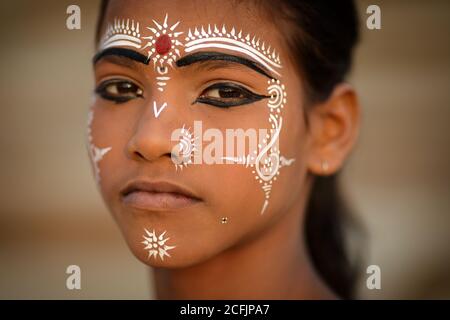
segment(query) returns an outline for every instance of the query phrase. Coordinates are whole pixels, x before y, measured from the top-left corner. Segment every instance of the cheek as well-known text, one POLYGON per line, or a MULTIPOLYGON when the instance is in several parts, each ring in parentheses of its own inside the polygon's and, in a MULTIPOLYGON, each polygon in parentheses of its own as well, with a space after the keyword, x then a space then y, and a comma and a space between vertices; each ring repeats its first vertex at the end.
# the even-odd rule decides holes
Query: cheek
MULTIPOLYGON (((255 114, 254 109, 243 109, 242 114, 233 116, 233 121, 228 122, 226 117, 222 117, 221 122, 237 129, 235 120, 239 118, 244 130, 251 128, 272 129, 267 136, 258 134, 260 144, 256 143, 257 147, 254 153, 238 153, 239 157, 234 164, 210 165, 205 165, 195 168, 199 178, 207 183, 209 192, 208 197, 212 204, 211 210, 218 221, 222 217, 228 218, 229 227, 222 230, 233 230, 229 237, 235 242, 246 235, 255 232, 268 223, 273 215, 285 212, 298 199, 302 189, 306 173, 304 145, 306 140, 304 123, 300 108, 297 110, 288 108, 285 99, 273 99, 270 103, 272 110, 264 106, 266 111, 255 114), (249 154, 252 158, 249 164, 244 160, 249 154)), ((281 85, 275 83, 274 89, 281 89, 281 85)), ((276 95, 285 96, 282 89, 276 95)), ((223 147, 224 155, 227 156, 227 148, 223 147)), ((221 133, 226 130, 222 126, 221 133)))
MULTIPOLYGON (((248 187, 255 191, 253 198, 260 202, 259 216, 272 215, 285 212, 297 201, 303 190, 307 172, 306 162, 307 158, 307 151, 306 146, 307 138, 300 93, 296 92, 290 96, 289 103, 286 87, 279 80, 271 80, 268 84, 268 94, 273 97, 267 101, 267 109, 265 127, 270 129, 269 133, 258 147, 253 164, 250 168, 253 176, 249 178, 245 176, 249 181, 253 180, 253 185, 248 187)), ((246 207, 245 200, 241 207, 246 207)))
POLYGON ((208 189, 212 191, 208 193, 208 198, 214 206, 214 214, 218 222, 223 217, 228 217, 227 223, 234 228, 242 227, 260 216, 261 203, 264 197, 260 190, 254 175, 250 170, 243 165, 229 165, 223 164, 221 165, 206 166, 202 170, 202 174, 205 178, 204 181, 208 181, 208 189))
POLYGON ((127 129, 126 123, 123 116, 119 116, 119 110, 94 105, 89 111, 88 120, 88 149, 95 179, 102 194, 108 204, 108 200, 110 191, 115 184, 120 175, 120 171, 115 170, 123 164, 120 156, 126 145, 125 136, 127 129))
POLYGON ((112 146, 102 138, 98 131, 98 122, 99 114, 95 106, 91 107, 88 113, 87 134, 87 143, 88 151, 92 166, 95 179, 97 184, 101 185, 101 163, 104 158, 111 152, 112 146))
POLYGON ((302 107, 300 102, 296 104, 296 101, 301 101, 296 97, 292 97, 291 101, 284 110, 283 119, 283 128, 280 134, 280 167, 276 182, 274 182, 272 197, 273 209, 282 212, 288 210, 297 201, 299 201, 301 195, 305 194, 304 190, 307 173, 307 161, 308 157, 307 138, 307 130, 302 107))

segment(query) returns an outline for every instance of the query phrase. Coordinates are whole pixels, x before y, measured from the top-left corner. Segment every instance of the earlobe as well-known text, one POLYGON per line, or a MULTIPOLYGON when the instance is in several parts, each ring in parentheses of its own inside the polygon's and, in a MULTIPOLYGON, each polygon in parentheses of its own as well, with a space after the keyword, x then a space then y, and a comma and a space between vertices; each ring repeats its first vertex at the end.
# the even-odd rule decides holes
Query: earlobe
POLYGON ((313 107, 309 112, 310 132, 310 155, 308 159, 308 167, 310 172, 316 175, 331 175, 340 169, 348 156, 357 138, 359 130, 360 114, 360 110, 355 91, 350 85, 342 83, 336 86, 329 98, 324 102, 313 107))

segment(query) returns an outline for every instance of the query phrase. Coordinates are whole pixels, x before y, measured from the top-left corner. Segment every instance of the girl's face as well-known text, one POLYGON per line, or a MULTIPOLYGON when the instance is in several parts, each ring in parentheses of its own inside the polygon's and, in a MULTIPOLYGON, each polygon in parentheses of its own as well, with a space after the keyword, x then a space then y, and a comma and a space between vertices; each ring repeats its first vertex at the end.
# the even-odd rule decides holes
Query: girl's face
POLYGON ((94 61, 96 96, 90 111, 88 134, 91 159, 103 198, 121 229, 130 248, 139 259, 150 266, 181 267, 196 264, 256 236, 274 224, 288 212, 297 207, 305 195, 307 166, 308 138, 304 120, 302 83, 282 41, 283 35, 264 15, 260 9, 244 2, 221 1, 167 1, 110 1, 104 19, 101 38, 94 61), (245 148, 238 148, 240 143, 245 143, 245 148))

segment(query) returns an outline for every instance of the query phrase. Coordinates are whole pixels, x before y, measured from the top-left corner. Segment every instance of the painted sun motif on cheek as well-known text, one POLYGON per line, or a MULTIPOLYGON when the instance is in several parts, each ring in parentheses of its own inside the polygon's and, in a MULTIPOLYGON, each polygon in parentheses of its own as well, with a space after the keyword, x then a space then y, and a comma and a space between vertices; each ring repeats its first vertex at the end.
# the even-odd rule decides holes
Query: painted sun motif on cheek
POLYGON ((194 154, 198 149, 197 141, 199 137, 195 137, 193 133, 191 132, 190 128, 186 129, 184 124, 180 131, 178 144, 177 144, 172 152, 172 160, 175 166, 176 170, 180 169, 181 170, 188 165, 193 163, 193 158, 194 154))

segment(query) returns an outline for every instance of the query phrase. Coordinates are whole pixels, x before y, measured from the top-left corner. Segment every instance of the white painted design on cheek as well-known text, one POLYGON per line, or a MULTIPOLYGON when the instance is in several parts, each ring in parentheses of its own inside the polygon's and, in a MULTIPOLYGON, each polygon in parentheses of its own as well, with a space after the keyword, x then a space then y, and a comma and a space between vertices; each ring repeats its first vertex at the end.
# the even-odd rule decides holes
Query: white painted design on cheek
POLYGON ((258 144, 259 152, 256 156, 254 173, 256 174, 255 179, 257 179, 261 185, 262 190, 265 194, 265 198, 263 206, 261 210, 261 215, 265 212, 268 206, 273 183, 278 178, 280 167, 291 165, 295 159, 291 159, 287 160, 284 156, 280 156, 280 151, 274 144, 279 141, 279 137, 282 126, 282 120, 281 111, 284 107, 287 101, 287 94, 285 90, 285 86, 278 80, 272 79, 268 81, 268 93, 270 97, 267 105, 270 111, 269 118, 269 122, 271 125, 271 134, 266 136, 265 142, 270 138, 269 142, 263 147, 258 144))
POLYGON ((294 158, 288 159, 287 159, 283 156, 281 156, 280 159, 280 167, 286 166, 290 166, 295 160, 294 158))
POLYGON ((156 259, 158 255, 163 262, 165 256, 171 257, 168 251, 173 249, 177 246, 169 246, 165 243, 171 238, 164 238, 166 231, 161 234, 157 236, 154 230, 150 232, 146 229, 144 229, 146 233, 142 236, 145 240, 141 242, 145 245, 144 250, 148 250, 149 253, 148 258, 152 257, 156 259))
POLYGON ((99 148, 95 146, 93 148, 94 152, 93 154, 94 158, 93 159, 95 163, 97 163, 101 160, 103 159, 104 155, 110 151, 111 149, 111 147, 101 148, 99 148))
POLYGON ((280 81, 272 79, 268 81, 269 86, 268 88, 268 92, 271 97, 268 102, 268 107, 270 111, 269 117, 269 121, 271 124, 271 135, 269 143, 265 147, 261 149, 260 145, 258 146, 260 150, 256 158, 255 168, 256 178, 260 183, 265 194, 265 200, 261 212, 262 215, 267 208, 269 203, 270 194, 272 187, 272 183, 276 178, 279 173, 280 161, 280 152, 274 145, 278 140, 282 125, 282 118, 279 114, 282 107, 283 109, 283 101, 286 102, 285 97, 284 86, 280 86, 280 81))
MULTIPOLYGON (((269 86, 268 89, 268 93, 270 96, 270 98, 268 102, 268 107, 273 110, 275 109, 276 110, 286 103, 286 96, 285 89, 284 85, 280 85, 280 82, 273 79, 268 81, 269 86)), ((280 113, 279 111, 276 112, 280 113)))
POLYGON ((267 49, 264 41, 260 46, 260 40, 254 36, 252 37, 248 34, 244 37, 241 30, 238 34, 233 27, 229 32, 224 25, 220 31, 215 24, 213 29, 209 24, 207 30, 202 26, 200 31, 196 27, 193 32, 190 28, 186 39, 185 50, 187 52, 192 52, 203 49, 212 48, 220 48, 242 53, 257 61, 269 70, 278 75, 281 74, 276 70, 282 67, 278 53, 268 45, 267 49))
POLYGON ((93 164, 95 179, 98 184, 99 184, 101 180, 100 173, 99 163, 103 158, 113 147, 98 148, 100 147, 95 146, 93 142, 91 125, 94 117, 94 111, 90 110, 88 114, 87 128, 88 146, 89 155, 91 160, 93 164))
POLYGON ((262 215, 265 211, 269 203, 269 200, 267 199, 265 199, 261 212, 262 215))
POLYGON ((269 111, 269 122, 271 125, 270 135, 268 133, 263 141, 264 145, 258 143, 258 151, 253 151, 253 153, 246 156, 234 157, 222 157, 223 160, 233 161, 235 164, 239 164, 254 168, 251 172, 255 174, 255 179, 259 182, 265 195, 264 203, 260 212, 262 214, 265 212, 269 204, 270 194, 272 189, 273 181, 276 181, 277 177, 280 173, 280 168, 284 166, 290 166, 296 159, 287 159, 283 156, 281 156, 278 147, 279 138, 283 122, 281 112, 287 102, 287 94, 284 85, 278 80, 272 79, 268 81, 268 86, 267 90, 270 97, 267 104, 269 111))
POLYGON ((197 141, 199 137, 194 137, 194 133, 191 133, 190 128, 186 129, 184 124, 180 132, 180 138, 177 146, 176 155, 172 154, 172 161, 174 162, 177 172, 179 167, 181 170, 188 165, 193 163, 192 159, 195 151, 198 150, 197 141))
POLYGON ((263 181, 267 182, 273 179, 276 174, 278 173, 280 153, 277 148, 273 146, 277 141, 282 127, 282 118, 276 119, 273 114, 270 114, 270 117, 269 121, 272 122, 272 136, 270 141, 260 152, 256 158, 255 168, 259 178, 263 181), (268 151, 270 153, 268 156, 268 151))
POLYGON ((241 164, 245 166, 246 168, 249 166, 253 167, 253 162, 255 159, 255 157, 248 155, 247 156, 229 157, 223 157, 221 158, 222 160, 231 161, 235 163, 236 164, 241 164))
POLYGON ((155 117, 156 118, 158 118, 162 111, 167 107, 167 103, 163 103, 163 105, 162 105, 158 108, 157 104, 154 100, 153 105, 153 109, 155 117))
POLYGON ((141 49, 141 43, 139 27, 139 23, 129 19, 114 19, 114 23, 108 25, 105 34, 102 38, 100 42, 100 49, 106 49, 112 47, 126 46, 141 49))

